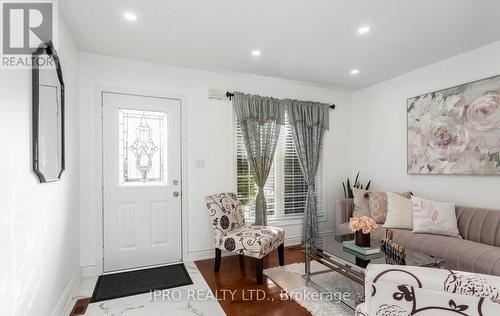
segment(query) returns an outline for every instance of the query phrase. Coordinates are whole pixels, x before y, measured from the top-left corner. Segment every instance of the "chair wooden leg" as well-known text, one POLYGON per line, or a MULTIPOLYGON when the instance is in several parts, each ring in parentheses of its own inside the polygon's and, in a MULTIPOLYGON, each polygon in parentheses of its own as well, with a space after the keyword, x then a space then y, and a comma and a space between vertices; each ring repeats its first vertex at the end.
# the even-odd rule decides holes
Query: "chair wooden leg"
POLYGON ((263 282, 263 259, 256 259, 256 274, 257 284, 262 284, 263 282))
POLYGON ((221 258, 221 249, 217 248, 215 250, 215 259, 214 272, 218 273, 220 268, 221 258))
POLYGON ((280 266, 284 266, 284 243, 280 245, 279 245, 277 249, 278 251, 279 264, 280 266))

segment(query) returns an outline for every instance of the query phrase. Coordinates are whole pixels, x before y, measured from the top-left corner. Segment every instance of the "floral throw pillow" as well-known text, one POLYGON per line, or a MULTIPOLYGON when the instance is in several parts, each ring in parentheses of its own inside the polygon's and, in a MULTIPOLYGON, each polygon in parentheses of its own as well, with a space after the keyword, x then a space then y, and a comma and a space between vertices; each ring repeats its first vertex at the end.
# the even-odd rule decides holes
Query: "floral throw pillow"
POLYGON ((452 203, 445 203, 428 200, 417 197, 412 197, 411 199, 413 211, 413 233, 424 233, 442 235, 461 238, 458 231, 456 214, 455 211, 455 205, 452 203))
MULTIPOLYGON (((387 194, 386 192, 373 191, 369 193, 369 197, 370 217, 374 219, 376 223, 381 224, 385 223, 388 211, 387 194)), ((396 193, 408 199, 411 197, 411 192, 405 192, 401 193, 396 193)))

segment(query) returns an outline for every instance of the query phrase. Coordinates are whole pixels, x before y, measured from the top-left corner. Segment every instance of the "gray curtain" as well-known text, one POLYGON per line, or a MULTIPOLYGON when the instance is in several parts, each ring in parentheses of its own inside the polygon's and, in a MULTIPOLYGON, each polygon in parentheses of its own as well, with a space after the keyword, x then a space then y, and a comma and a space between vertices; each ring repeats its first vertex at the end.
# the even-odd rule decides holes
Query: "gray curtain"
POLYGON ((284 100, 288 116, 288 120, 303 174, 307 183, 308 187, 304 216, 302 238, 302 243, 312 245, 317 243, 318 235, 317 205, 316 184, 316 176, 321 155, 324 134, 325 130, 329 130, 329 105, 320 103, 294 100, 284 100))
POLYGON ((245 94, 238 92, 234 92, 233 104, 240 127, 248 156, 253 177, 258 187, 258 192, 256 198, 256 202, 255 225, 267 225, 267 206, 264 191, 264 187, 271 169, 275 152, 279 137, 280 128, 285 122, 284 105, 277 99, 245 94))

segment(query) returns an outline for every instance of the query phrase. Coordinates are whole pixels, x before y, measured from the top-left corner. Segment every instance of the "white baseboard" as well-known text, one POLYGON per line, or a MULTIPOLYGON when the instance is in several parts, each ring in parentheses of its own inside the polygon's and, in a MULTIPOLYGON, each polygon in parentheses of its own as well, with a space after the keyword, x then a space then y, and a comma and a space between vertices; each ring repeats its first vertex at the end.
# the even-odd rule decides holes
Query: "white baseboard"
POLYGON ((285 241, 285 246, 293 246, 300 245, 301 243, 301 237, 299 236, 300 237, 296 237, 286 238, 285 241))
POLYGON ((81 278, 84 278, 97 276, 97 266, 95 265, 91 265, 87 266, 83 266, 80 268, 81 272, 80 271, 81 278))
POLYGON ((70 306, 72 299, 77 291, 80 280, 80 271, 78 271, 71 279, 56 306, 50 316, 66 316, 70 313, 72 306, 70 306))
MULTIPOLYGON (((184 262, 188 262, 201 260, 210 259, 215 257, 215 248, 211 248, 213 249, 202 250, 190 251, 188 254, 188 258, 185 259, 184 262)), ((224 251, 222 251, 222 257, 236 255, 235 253, 224 251)))
MULTIPOLYGON (((209 259, 215 258, 214 247, 209 249, 189 251, 188 253, 188 257, 184 258, 184 262, 188 262, 209 259)), ((94 265, 90 265, 88 266, 81 266, 80 278, 92 277, 97 276, 97 267, 94 265)), ((293 246, 301 244, 301 236, 292 236, 294 237, 289 237, 285 239, 285 246, 293 246)), ((221 256, 227 256, 236 255, 235 253, 227 252, 223 251, 221 256)), ((323 232, 319 235, 327 234, 331 232, 323 232)))
MULTIPOLYGON (((185 259, 186 262, 193 261, 203 260, 207 259, 211 259, 215 257, 215 253, 214 248, 210 248, 212 249, 201 250, 189 251, 188 256, 189 257, 185 259)), ((294 237, 286 238, 285 241, 285 246, 292 246, 301 244, 301 239, 299 235, 298 237, 294 237)), ((224 251, 222 251, 222 256, 229 256, 236 255, 235 253, 224 251)))

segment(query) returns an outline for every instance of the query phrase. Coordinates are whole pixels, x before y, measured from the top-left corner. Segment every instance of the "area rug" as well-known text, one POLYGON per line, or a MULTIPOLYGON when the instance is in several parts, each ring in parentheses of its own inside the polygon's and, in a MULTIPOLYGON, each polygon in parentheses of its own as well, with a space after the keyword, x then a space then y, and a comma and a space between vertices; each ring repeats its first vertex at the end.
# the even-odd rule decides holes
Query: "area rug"
MULTIPOLYGON (((354 311, 343 304, 339 299, 340 295, 346 295, 349 306, 355 306, 354 301, 362 295, 364 291, 363 286, 360 285, 335 272, 330 272, 314 276, 310 278, 324 289, 329 291, 332 295, 325 295, 318 297, 320 293, 316 289, 311 286, 305 286, 305 282, 302 276, 304 273, 304 263, 297 263, 279 267, 265 269, 263 273, 282 288, 286 293, 284 296, 292 299, 309 311, 314 316, 322 316, 331 315, 350 316, 354 315, 354 311)), ((311 272, 321 271, 327 268, 315 261, 311 261, 311 272)))
POLYGON ((91 303, 96 302, 145 293, 155 290, 160 290, 192 284, 193 283, 183 263, 172 265, 133 271, 105 275, 99 276, 91 299, 91 303))

